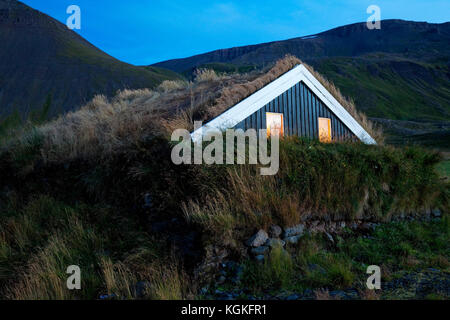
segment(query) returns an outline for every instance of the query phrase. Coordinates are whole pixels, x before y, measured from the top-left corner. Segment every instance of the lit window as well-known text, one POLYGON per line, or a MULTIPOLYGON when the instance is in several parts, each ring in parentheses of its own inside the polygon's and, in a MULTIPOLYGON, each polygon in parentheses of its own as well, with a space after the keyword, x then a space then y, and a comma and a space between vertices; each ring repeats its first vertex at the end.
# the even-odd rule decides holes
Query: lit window
POLYGON ((319 132, 319 138, 320 142, 322 142, 327 143, 332 141, 331 130, 331 119, 327 118, 318 118, 319 132))
POLYGON ((266 120, 267 134, 268 136, 275 135, 283 136, 283 114, 281 113, 275 113, 267 112, 266 115, 266 120))

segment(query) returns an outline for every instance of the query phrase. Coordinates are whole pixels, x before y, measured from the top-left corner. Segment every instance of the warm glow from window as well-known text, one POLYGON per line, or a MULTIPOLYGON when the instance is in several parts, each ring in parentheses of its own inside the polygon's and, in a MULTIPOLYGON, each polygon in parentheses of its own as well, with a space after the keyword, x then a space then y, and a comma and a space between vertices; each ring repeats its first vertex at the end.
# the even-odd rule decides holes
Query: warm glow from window
POLYGON ((279 113, 273 113, 267 112, 266 115, 266 121, 267 133, 268 137, 272 135, 276 135, 283 136, 283 114, 279 113))
POLYGON ((328 143, 332 141, 331 130, 331 119, 327 118, 318 118, 319 132, 319 138, 320 142, 328 143))

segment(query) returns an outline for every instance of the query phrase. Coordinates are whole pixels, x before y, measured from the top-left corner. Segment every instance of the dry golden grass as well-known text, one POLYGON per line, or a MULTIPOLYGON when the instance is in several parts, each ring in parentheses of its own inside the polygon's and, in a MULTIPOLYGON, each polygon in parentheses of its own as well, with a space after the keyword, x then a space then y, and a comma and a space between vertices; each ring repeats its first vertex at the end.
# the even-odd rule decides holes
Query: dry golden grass
POLYGON ((196 69, 194 73, 196 83, 197 82, 212 81, 216 81, 220 79, 220 78, 216 73, 214 70, 208 69, 196 69))
MULTIPOLYGON (((21 276, 19 281, 9 289, 8 298, 15 300, 64 300, 72 298, 71 291, 67 289, 65 280, 66 276, 61 273, 60 265, 61 267, 60 255, 65 257, 70 256, 70 250, 64 240, 58 237, 54 237, 45 248, 33 257, 30 261, 26 270, 21 276)), ((71 257, 75 259, 76 257, 71 257)))
POLYGON ((205 187, 208 195, 201 203, 190 201, 183 203, 182 208, 187 221, 201 225, 205 230, 209 230, 212 236, 216 236, 220 239, 230 239, 229 243, 243 235, 235 232, 246 232, 243 227, 267 229, 271 224, 280 224, 284 226, 291 226, 299 223, 302 214, 306 211, 298 197, 295 193, 284 193, 279 190, 276 182, 277 176, 262 176, 254 172, 255 168, 248 166, 240 166, 227 169, 226 178, 227 182, 226 189, 205 187))
POLYGON ((107 293, 110 296, 114 295, 120 299, 131 299, 136 298, 136 293, 135 286, 137 282, 136 276, 132 273, 126 265, 120 262, 113 263, 110 258, 102 257, 101 260, 101 267, 104 281, 107 293))
POLYGON ((68 159, 85 158, 91 158, 114 153, 134 145, 145 136, 153 133, 157 120, 155 112, 158 107, 153 102, 159 94, 148 90, 142 90, 138 92, 129 91, 121 92, 112 102, 103 96, 97 96, 86 106, 75 112, 69 113, 48 124, 38 128, 44 139, 42 151, 42 155, 45 161, 63 161, 68 159))
POLYGON ((36 129, 37 133, 43 137, 42 155, 43 161, 54 162, 61 162, 81 158, 86 159, 107 157, 111 155, 131 148, 147 137, 157 135, 169 135, 174 129, 183 128, 191 130, 193 126, 193 118, 195 113, 201 113, 205 106, 216 98, 222 82, 219 80, 210 82, 203 82, 192 85, 169 83, 164 84, 160 90, 153 91, 148 89, 120 91, 113 99, 108 99, 102 95, 94 97, 89 103, 77 111, 68 113, 36 129))
POLYGON ((169 92, 186 88, 190 86, 191 85, 189 82, 180 80, 165 80, 159 85, 157 89, 162 91, 166 93, 169 92))
POLYGON ((273 67, 267 72, 257 77, 256 79, 242 83, 239 83, 223 89, 220 96, 212 107, 207 110, 211 118, 220 114, 226 110, 257 91, 287 72, 302 62, 294 56, 287 55, 284 59, 277 61, 274 67, 273 67))
POLYGON ((371 290, 369 289, 361 290, 362 289, 358 290, 361 300, 380 300, 381 298, 380 294, 375 290, 371 290))
POLYGON ((129 255, 125 261, 113 263, 109 258, 103 258, 101 262, 103 278, 108 294, 116 298, 125 299, 140 299, 138 298, 157 300, 180 300, 190 298, 195 290, 192 283, 179 263, 175 255, 170 255, 170 261, 154 255, 144 248, 134 253, 129 255), (136 285, 139 281, 142 285, 139 291, 136 285))
POLYGON ((188 298, 192 299, 193 295, 192 293, 195 292, 196 287, 193 287, 193 283, 189 281, 187 276, 184 272, 179 270, 177 264, 171 264, 164 266, 160 265, 154 268, 151 275, 151 286, 149 292, 150 298, 154 300, 180 300, 188 298))

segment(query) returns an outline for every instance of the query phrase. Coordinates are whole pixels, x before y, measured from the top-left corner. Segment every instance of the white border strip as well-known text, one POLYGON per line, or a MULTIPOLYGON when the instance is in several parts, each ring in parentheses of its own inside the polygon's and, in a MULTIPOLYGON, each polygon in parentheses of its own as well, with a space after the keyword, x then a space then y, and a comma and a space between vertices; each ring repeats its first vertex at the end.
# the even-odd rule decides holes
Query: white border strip
POLYGON ((376 144, 376 142, 332 95, 328 92, 316 78, 308 71, 304 65, 299 65, 294 68, 229 109, 190 134, 194 143, 202 136, 213 131, 221 131, 233 127, 245 119, 302 80, 341 121, 362 141, 367 144, 376 144))

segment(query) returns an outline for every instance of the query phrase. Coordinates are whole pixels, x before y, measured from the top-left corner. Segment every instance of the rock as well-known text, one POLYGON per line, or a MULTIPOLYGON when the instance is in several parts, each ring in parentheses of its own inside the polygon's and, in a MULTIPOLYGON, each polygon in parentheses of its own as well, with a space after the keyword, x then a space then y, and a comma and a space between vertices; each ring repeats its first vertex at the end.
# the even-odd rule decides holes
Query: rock
POLYGON ((296 236, 291 236, 284 239, 285 242, 289 244, 297 244, 299 240, 301 237, 301 235, 294 235, 296 236))
POLYGON ((255 260, 258 262, 263 262, 265 257, 263 256, 265 255, 257 255, 259 256, 255 256, 255 260))
POLYGON ((299 224, 292 227, 286 228, 284 234, 284 236, 285 238, 297 235, 302 235, 305 227, 303 224, 299 224))
POLYGON ((329 292, 330 297, 333 297, 335 299, 345 299, 346 297, 346 293, 344 291, 340 290, 337 290, 329 292))
POLYGON ((293 300, 297 300, 301 297, 300 296, 296 294, 293 294, 289 295, 287 298, 286 296, 286 300, 290 301, 293 300))
POLYGON ((334 245, 334 240, 331 234, 327 232, 325 232, 325 234, 329 241, 333 243, 334 245))
POLYGON ((251 249, 251 253, 256 256, 259 255, 263 255, 268 252, 269 247, 267 246, 258 246, 260 247, 255 247, 251 249))
POLYGON ((372 231, 374 231, 378 225, 379 224, 369 222, 366 224, 368 229, 372 231))
POLYGON ((441 215, 441 211, 438 209, 434 209, 436 210, 432 210, 432 215, 435 217, 440 217, 441 215))
POLYGON ((271 248, 275 248, 273 247, 279 246, 284 247, 286 242, 280 239, 275 239, 271 238, 267 240, 265 245, 270 247, 271 248))
POLYGON ((269 236, 272 238, 277 238, 281 235, 282 231, 281 227, 277 225, 272 225, 269 229, 269 236))
POLYGON ((253 236, 249 239, 246 241, 247 246, 256 247, 258 247, 262 245, 266 242, 268 238, 268 234, 263 230, 261 229, 253 236))
POLYGON ((345 221, 341 221, 339 226, 341 227, 339 228, 345 228, 346 226, 346 222, 345 221))

